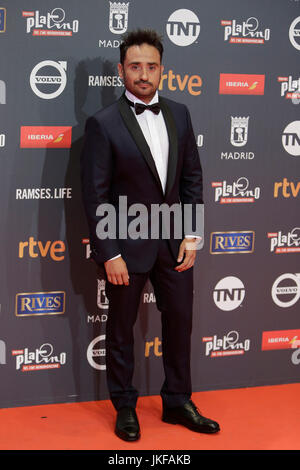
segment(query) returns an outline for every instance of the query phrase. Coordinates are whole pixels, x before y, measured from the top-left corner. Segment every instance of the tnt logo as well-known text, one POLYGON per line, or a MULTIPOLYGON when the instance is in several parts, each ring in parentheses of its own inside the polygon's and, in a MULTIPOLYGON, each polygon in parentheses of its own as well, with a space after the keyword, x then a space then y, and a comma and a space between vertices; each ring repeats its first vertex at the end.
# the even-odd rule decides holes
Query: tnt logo
POLYGON ((300 121, 294 121, 286 126, 282 135, 282 144, 284 148, 290 155, 295 156, 300 156, 300 121))
POLYGON ((244 285, 240 279, 232 276, 229 276, 220 280, 215 287, 213 294, 214 301, 217 307, 225 311, 230 311, 235 309, 242 304, 245 294, 245 289, 244 285))
POLYGON ((167 22, 166 29, 169 39, 175 44, 179 46, 186 46, 190 45, 196 41, 199 35, 200 31, 200 23, 198 18, 195 13, 189 10, 185 9, 179 9, 172 13, 167 22))

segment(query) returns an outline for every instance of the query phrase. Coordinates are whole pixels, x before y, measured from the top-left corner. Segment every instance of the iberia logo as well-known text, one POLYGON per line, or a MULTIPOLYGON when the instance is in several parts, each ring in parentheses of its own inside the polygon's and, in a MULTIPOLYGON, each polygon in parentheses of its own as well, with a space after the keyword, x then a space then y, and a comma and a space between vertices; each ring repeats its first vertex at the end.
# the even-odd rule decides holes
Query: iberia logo
POLYGON ((286 330, 268 331, 264 331, 262 337, 262 350, 285 349, 295 349, 300 347, 300 329, 294 330, 286 330))
POLYGON ((219 94, 227 94, 258 95, 263 95, 264 93, 265 75, 247 74, 226 74, 220 73, 219 90, 219 94))
POLYGON ((22 126, 21 129, 20 148, 70 148, 71 146, 72 126, 22 126))

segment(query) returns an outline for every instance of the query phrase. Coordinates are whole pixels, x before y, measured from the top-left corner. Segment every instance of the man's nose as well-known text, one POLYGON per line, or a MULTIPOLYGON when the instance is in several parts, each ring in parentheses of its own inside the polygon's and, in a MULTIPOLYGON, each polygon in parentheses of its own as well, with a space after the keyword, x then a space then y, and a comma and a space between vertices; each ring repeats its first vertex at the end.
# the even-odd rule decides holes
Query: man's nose
POLYGON ((147 67, 142 67, 141 72, 140 79, 145 80, 143 81, 148 81, 148 72, 147 67))

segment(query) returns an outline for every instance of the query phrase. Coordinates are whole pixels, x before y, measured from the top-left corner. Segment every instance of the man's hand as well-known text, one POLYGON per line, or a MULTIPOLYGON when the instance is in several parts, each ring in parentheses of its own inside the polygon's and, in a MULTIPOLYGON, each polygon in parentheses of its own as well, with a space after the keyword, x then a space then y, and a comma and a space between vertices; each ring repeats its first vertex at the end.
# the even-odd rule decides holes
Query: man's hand
POLYGON ((189 238, 184 238, 180 245, 178 255, 177 261, 179 262, 183 260, 183 256, 184 257, 184 261, 179 265, 174 268, 176 270, 180 272, 188 269, 192 267, 194 264, 196 258, 197 250, 197 245, 201 240, 201 238, 193 238, 187 237, 189 238))
POLYGON ((116 285, 129 285, 129 277, 127 267, 125 262, 122 257, 118 257, 118 258, 104 262, 104 264, 106 272, 108 279, 108 281, 116 285))

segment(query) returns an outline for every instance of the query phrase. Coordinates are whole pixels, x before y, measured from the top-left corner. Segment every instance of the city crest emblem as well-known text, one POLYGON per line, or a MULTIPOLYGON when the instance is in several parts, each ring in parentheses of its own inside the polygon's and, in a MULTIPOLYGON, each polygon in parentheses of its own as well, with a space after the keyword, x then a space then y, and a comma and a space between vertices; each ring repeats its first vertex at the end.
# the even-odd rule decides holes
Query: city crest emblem
POLYGON ((238 147, 243 146, 247 143, 248 133, 248 123, 249 117, 231 117, 231 135, 230 140, 231 144, 238 147))
POLYGON ((122 34, 126 32, 128 24, 128 7, 129 3, 115 2, 110 2, 109 25, 110 31, 114 34, 122 34))
POLYGON ((105 291, 105 287, 106 283, 104 279, 100 280, 98 278, 97 300, 97 304, 98 308, 107 309, 109 306, 109 302, 107 297, 106 296, 105 291))

